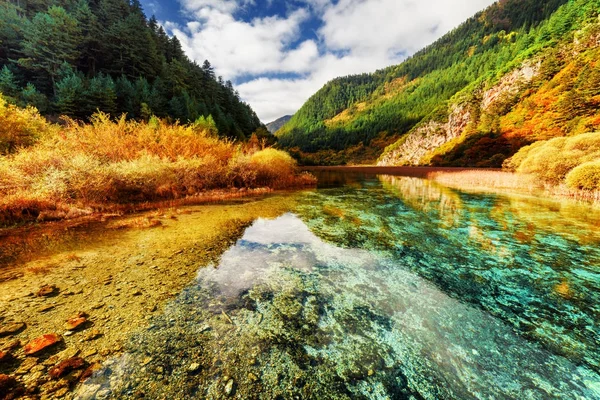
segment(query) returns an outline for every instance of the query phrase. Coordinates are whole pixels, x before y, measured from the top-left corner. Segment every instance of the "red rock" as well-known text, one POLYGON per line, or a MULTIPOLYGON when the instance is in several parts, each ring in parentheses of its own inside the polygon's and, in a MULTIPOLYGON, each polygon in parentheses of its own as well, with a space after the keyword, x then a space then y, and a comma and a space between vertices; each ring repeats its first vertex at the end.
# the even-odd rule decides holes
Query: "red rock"
POLYGON ((52 334, 47 334, 37 338, 28 343, 24 348, 25 355, 31 355, 35 354, 56 344, 61 341, 61 337, 53 332, 52 334))
POLYGON ((72 371, 78 369, 82 368, 86 362, 80 357, 72 357, 61 362, 49 370, 49 374, 52 378, 57 379, 62 377, 72 371))
POLYGON ((81 312, 67 320, 66 325, 65 323, 65 328, 70 331, 77 329, 79 327, 87 321, 86 314, 82 312, 81 312))
POLYGON ((70 331, 77 329, 79 327, 87 321, 88 320, 84 317, 76 317, 78 318, 73 318, 69 319, 65 325, 65 328, 70 331))
POLYGON ((5 324, 4 324, 0 326, 0 337, 5 336, 12 335, 19 332, 20 331, 24 328, 25 328, 25 324, 22 322, 13 322, 5 324))
POLYGON ((36 294, 39 297, 45 297, 50 296, 56 294, 58 290, 56 286, 54 285, 45 285, 40 288, 36 294))

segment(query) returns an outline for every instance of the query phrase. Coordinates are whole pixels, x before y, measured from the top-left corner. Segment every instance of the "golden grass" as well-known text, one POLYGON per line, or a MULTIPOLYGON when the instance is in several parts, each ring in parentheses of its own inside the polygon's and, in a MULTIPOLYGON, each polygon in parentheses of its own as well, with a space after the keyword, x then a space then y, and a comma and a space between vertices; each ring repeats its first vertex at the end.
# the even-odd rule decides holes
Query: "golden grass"
POLYGON ((542 181, 534 175, 502 171, 471 170, 473 171, 459 171, 455 172, 449 171, 435 172, 428 174, 427 178, 451 188, 483 192, 510 192, 557 197, 566 197, 589 202, 600 202, 600 191, 581 190, 570 188, 563 184, 555 185, 542 181))
MULTIPOLYGON (((37 219, 45 221, 74 217, 97 211, 120 211, 148 209, 146 205, 173 206, 169 202, 176 200, 183 204, 235 197, 254 193, 244 190, 261 188, 278 189, 316 184, 313 176, 298 173, 295 161, 286 153, 270 148, 258 151, 250 150, 239 144, 216 137, 212 130, 201 124, 170 124, 153 117, 148 123, 128 121, 123 117, 115 121, 103 113, 95 114, 88 125, 67 119, 65 127, 54 126, 38 119, 37 113, 28 109, 35 117, 29 131, 42 130, 31 143, 23 144, 8 155, 0 156, 0 225, 37 219)), ((0 126, 15 113, 0 113, 0 126)))
POLYGON ((535 191, 540 189, 539 185, 532 176, 500 171, 474 170, 469 170, 465 171, 449 172, 444 171, 429 173, 428 178, 446 186, 460 188, 479 188, 499 190, 506 190, 535 191))

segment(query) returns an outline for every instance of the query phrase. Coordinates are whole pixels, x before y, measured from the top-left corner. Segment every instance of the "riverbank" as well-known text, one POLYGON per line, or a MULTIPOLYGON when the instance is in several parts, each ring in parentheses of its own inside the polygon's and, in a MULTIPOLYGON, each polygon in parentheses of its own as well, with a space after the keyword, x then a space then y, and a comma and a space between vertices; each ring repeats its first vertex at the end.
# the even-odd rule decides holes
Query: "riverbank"
POLYGON ((0 130, 0 144, 6 142, 6 146, 0 148, 0 227, 37 221, 69 219, 101 213, 118 213, 148 209, 165 202, 177 205, 204 202, 208 199, 227 199, 258 191, 315 186, 315 177, 299 173, 295 162, 289 154, 272 148, 263 148, 255 142, 241 143, 219 137, 215 125, 203 119, 191 124, 170 123, 153 117, 148 122, 128 121, 125 117, 115 120, 102 113, 95 114, 87 124, 66 119, 65 126, 48 123, 33 109, 24 110, 7 104, 0 99, 0 123, 12 126, 10 134, 0 130))
MULTIPOLYGON (((72 398, 71 390, 107 358, 121 353, 125 341, 133 331, 146 326, 153 315, 165 312, 164 305, 193 279, 201 267, 215 264, 223 252, 239 239, 246 227, 257 218, 275 218, 291 208, 291 197, 283 195, 252 201, 239 200, 230 204, 196 206, 135 215, 75 229, 63 229, 52 237, 41 227, 23 235, 16 246, 21 246, 21 255, 0 269, 0 375, 10 376, 15 383, 10 391, 13 395, 28 395, 34 398, 72 398), (28 355, 26 346, 44 335, 57 338, 57 342, 28 355), (55 369, 62 365, 64 370, 55 369)), ((2 251, 12 247, 0 241, 2 251)))
POLYGON ((463 191, 467 191, 483 193, 494 193, 503 192, 553 198, 567 198, 579 201, 594 203, 600 202, 600 191, 579 190, 570 188, 563 184, 555 185, 548 184, 530 174, 523 174, 497 169, 426 167, 390 167, 368 166, 325 166, 323 167, 304 167, 303 170, 316 173, 339 172, 345 172, 361 174, 404 176, 428 179, 449 187, 463 191))

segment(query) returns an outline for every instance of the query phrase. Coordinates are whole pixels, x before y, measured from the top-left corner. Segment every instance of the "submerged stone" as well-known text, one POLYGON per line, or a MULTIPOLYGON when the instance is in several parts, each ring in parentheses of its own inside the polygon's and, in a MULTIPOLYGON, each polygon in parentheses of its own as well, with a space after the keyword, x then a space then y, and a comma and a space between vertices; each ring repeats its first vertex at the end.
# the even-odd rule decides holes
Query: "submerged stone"
POLYGON ((6 336, 13 335, 19 332, 25 328, 26 327, 25 323, 21 322, 10 322, 0 325, 0 337, 6 336))
POLYGON ((25 355, 33 355, 43 351, 55 345, 61 341, 60 336, 54 333, 50 334, 47 334, 40 337, 36 338, 25 345, 24 350, 25 355))

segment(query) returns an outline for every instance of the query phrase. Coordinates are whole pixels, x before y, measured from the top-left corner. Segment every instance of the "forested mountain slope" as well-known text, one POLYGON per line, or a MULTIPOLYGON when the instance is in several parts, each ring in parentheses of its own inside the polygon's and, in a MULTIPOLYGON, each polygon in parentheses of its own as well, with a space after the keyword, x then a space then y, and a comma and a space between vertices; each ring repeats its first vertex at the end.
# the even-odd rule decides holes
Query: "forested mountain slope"
POLYGON ((209 61, 200 66, 186 57, 176 37, 169 37, 154 18, 147 20, 138 0, 11 0, 0 2, 0 91, 18 105, 34 105, 43 113, 49 115, 62 114, 84 120, 98 109, 113 115, 124 113, 135 119, 146 119, 152 114, 185 122, 212 116, 221 134, 237 138, 249 137, 261 124, 253 110, 239 98, 231 83, 216 77, 209 61))
POLYGON ((524 145, 540 139, 595 130, 600 125, 599 98, 600 65, 598 48, 600 40, 600 0, 554 0, 542 2, 534 0, 502 0, 468 20, 456 29, 403 63, 374 73, 339 78, 330 82, 312 97, 277 134, 282 145, 290 149, 306 163, 324 164, 354 162, 375 162, 378 157, 381 165, 443 165, 498 166, 524 145))

